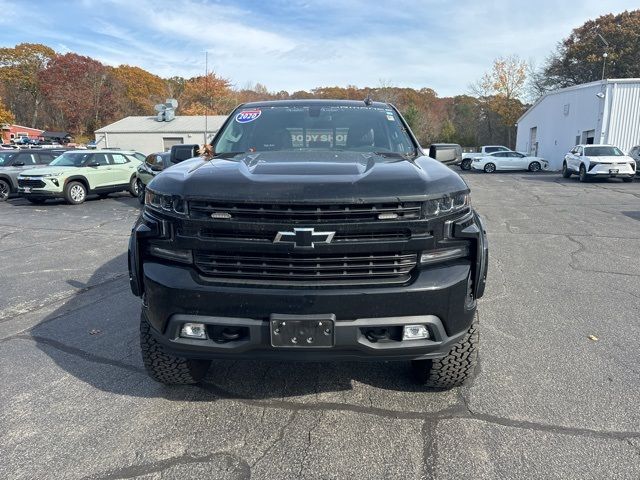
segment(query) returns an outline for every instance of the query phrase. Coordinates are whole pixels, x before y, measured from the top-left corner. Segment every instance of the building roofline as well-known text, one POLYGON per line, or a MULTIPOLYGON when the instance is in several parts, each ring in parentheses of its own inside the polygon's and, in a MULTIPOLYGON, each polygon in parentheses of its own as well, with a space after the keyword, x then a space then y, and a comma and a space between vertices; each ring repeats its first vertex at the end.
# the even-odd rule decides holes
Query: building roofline
POLYGON ((603 85, 623 83, 636 83, 640 84, 640 78, 624 78, 620 79, 607 79, 561 88, 546 93, 538 99, 521 115, 517 121, 519 123, 523 119, 539 104, 546 98, 549 96, 564 93, 570 91, 583 89, 592 87, 596 85, 603 85))

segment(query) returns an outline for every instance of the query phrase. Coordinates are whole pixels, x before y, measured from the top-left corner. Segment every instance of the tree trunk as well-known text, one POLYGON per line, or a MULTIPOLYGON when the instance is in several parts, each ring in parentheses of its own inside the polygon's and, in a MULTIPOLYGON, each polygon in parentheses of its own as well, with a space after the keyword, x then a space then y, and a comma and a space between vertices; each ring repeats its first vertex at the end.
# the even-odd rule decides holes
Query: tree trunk
POLYGON ((38 112, 40 101, 40 99, 36 96, 34 100, 34 110, 31 123, 31 128, 36 128, 36 126, 38 118, 38 112))

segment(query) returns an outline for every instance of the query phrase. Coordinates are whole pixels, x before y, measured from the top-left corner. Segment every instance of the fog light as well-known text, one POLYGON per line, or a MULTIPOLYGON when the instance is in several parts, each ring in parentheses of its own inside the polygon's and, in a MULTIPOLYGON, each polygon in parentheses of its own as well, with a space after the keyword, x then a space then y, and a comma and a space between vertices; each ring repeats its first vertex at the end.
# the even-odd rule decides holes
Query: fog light
POLYGON ((430 337, 428 329, 425 325, 405 325, 403 329, 403 333, 402 340, 427 339, 430 337))
POLYGON ((198 323, 185 323, 182 328, 180 333, 180 337, 188 338, 203 339, 207 339, 206 328, 204 324, 198 323))
POLYGON ((438 250, 423 252, 420 258, 420 263, 425 264, 429 264, 441 262, 465 257, 469 255, 468 247, 464 246, 462 247, 458 247, 438 250))

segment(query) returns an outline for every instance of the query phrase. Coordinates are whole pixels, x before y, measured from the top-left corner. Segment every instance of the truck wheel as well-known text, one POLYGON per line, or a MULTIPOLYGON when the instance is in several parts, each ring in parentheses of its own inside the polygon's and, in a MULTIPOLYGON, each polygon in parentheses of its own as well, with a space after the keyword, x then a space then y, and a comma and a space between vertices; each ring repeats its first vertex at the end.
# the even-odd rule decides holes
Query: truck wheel
POLYGON ((570 170, 569 170, 566 162, 563 162, 562 173, 562 177, 566 179, 566 178, 570 178, 572 174, 570 170))
POLYGON ((6 180, 0 179, 0 202, 5 201, 9 198, 9 195, 11 191, 11 188, 9 184, 6 180))
POLYGON ((579 174, 579 181, 582 182, 587 182, 588 180, 588 178, 584 164, 582 164, 580 165, 579 174))
POLYGON ((460 167, 463 170, 470 170, 471 168, 471 160, 469 159, 465 159, 461 162, 460 167))
POLYGON ((462 339, 454 345, 445 357, 429 360, 419 360, 411 362, 414 374, 417 381, 429 387, 441 389, 448 389, 462 385, 473 373, 477 364, 479 340, 478 317, 476 312, 473 322, 462 339))
POLYGON ((82 203, 85 201, 87 192, 85 187, 82 183, 75 181, 71 181, 65 186, 64 193, 65 200, 70 204, 77 205, 82 203))
POLYGON ((188 359, 183 357, 179 357, 166 352, 161 344, 156 341, 150 331, 151 327, 148 322, 143 312, 140 321, 140 341, 143 363, 149 375, 155 380, 161 383, 169 385, 183 384, 194 384, 199 382, 206 374, 210 364, 210 361, 188 359))

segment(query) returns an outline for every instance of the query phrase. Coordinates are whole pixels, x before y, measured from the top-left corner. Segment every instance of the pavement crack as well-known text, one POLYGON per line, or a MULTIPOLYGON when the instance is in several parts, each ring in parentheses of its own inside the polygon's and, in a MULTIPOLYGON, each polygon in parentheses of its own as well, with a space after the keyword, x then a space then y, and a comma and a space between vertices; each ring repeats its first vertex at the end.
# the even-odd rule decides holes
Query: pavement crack
POLYGON ((19 334, 11 338, 32 341, 37 344, 46 346, 93 363, 112 366, 133 372, 145 374, 146 373, 144 369, 124 362, 100 356, 75 347, 70 346, 49 338, 35 335, 19 334))
POLYGON ((158 461, 153 463, 129 466, 102 474, 82 477, 86 480, 105 480, 128 479, 160 472, 176 466, 198 463, 209 463, 215 461, 222 461, 225 468, 224 472, 226 478, 250 479, 251 475, 251 469, 247 462, 241 457, 230 452, 222 451, 203 456, 195 456, 189 453, 180 456, 158 461), (232 478, 228 474, 233 474, 232 478))
POLYGON ((293 411, 285 424, 281 426, 276 437, 272 443, 265 449, 261 456, 254 461, 250 467, 253 468, 266 457, 271 450, 278 444, 283 440, 286 429, 290 426, 298 415, 298 411, 293 411))
POLYGON ((316 418, 316 420, 311 428, 309 428, 308 433, 307 445, 305 447, 304 451, 301 456, 298 474, 296 478, 301 479, 303 476, 304 465, 308 455, 308 453, 311 447, 312 441, 312 432, 319 426, 324 415, 324 412, 321 412, 316 418))

